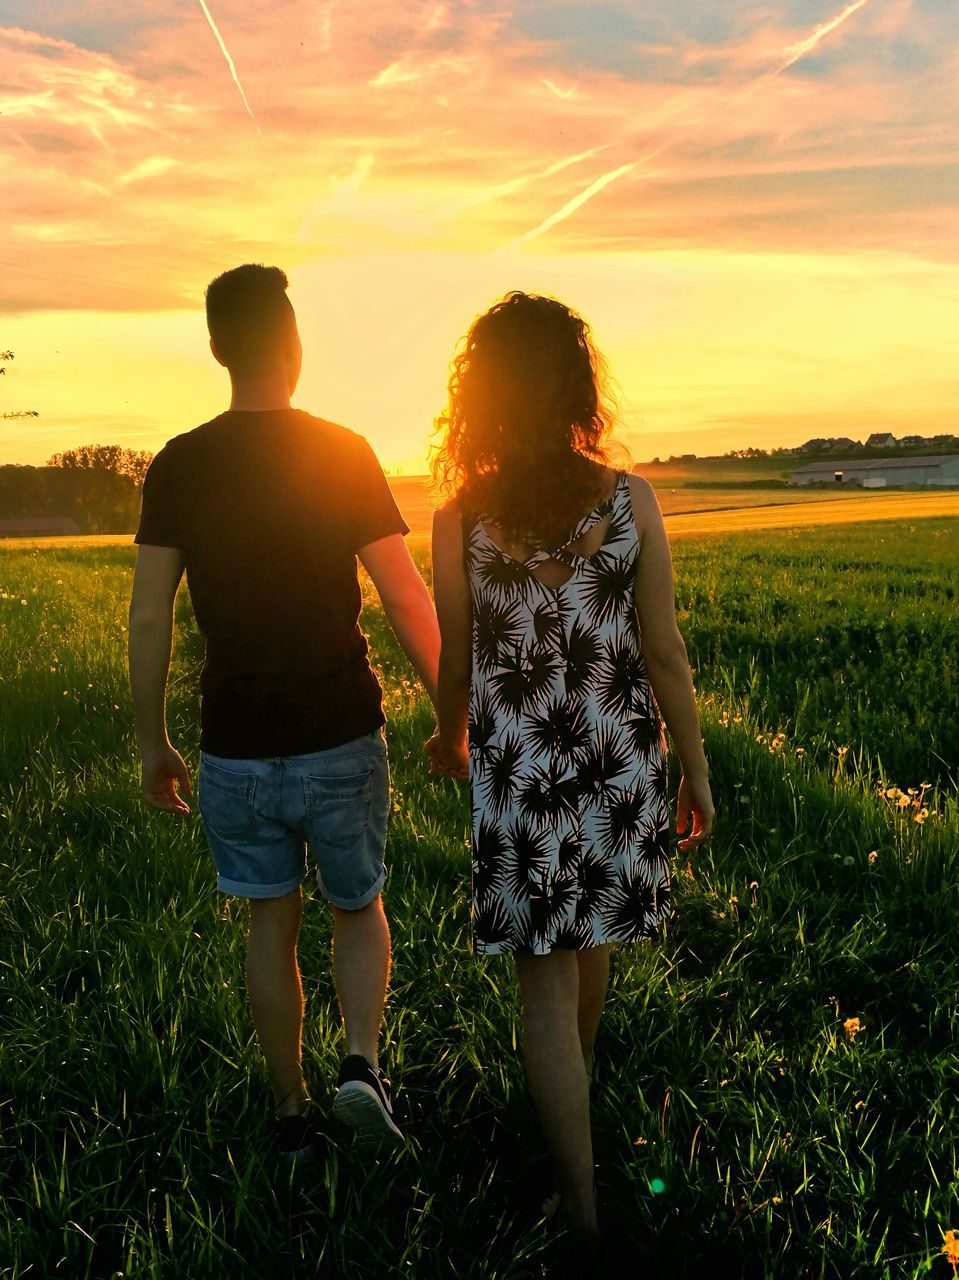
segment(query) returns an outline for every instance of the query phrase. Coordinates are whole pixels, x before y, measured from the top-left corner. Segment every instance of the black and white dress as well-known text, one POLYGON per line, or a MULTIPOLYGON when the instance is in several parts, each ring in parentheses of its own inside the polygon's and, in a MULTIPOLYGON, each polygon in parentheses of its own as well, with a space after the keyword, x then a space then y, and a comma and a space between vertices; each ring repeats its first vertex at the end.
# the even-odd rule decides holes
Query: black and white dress
POLYGON ((627 475, 619 472, 612 496, 581 520, 562 548, 540 549, 522 562, 498 547, 482 518, 464 519, 464 549, 472 600, 472 667, 469 734, 472 805, 473 941, 477 953, 581 949, 606 942, 639 940, 655 932, 669 905, 668 823, 666 750, 661 721, 643 664, 633 588, 640 542, 633 517, 627 475), (577 555, 570 546, 608 516, 610 524, 601 548, 588 557, 577 555), (559 562, 569 575, 561 587, 546 586, 536 573, 548 561, 559 562))

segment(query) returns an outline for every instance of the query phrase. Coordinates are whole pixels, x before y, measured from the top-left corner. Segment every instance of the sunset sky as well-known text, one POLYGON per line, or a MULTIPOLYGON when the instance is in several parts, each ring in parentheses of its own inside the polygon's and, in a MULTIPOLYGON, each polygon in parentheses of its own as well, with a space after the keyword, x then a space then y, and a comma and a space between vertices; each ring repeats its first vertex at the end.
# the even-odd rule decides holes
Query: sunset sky
POLYGON ((17 355, 0 384, 0 410, 39 409, 40 418, 0 422, 0 462, 43 462, 54 450, 100 440, 149 450, 225 408, 228 384, 208 353, 201 295, 210 277, 245 260, 286 267, 307 356, 296 404, 364 432, 388 468, 420 472, 454 345, 474 315, 512 287, 556 295, 585 314, 620 386, 623 437, 635 456, 791 444, 819 435, 959 431, 959 7, 954 0, 687 0, 680 5, 563 0, 462 0, 458 3, 312 0, 126 0, 0 0, 0 347, 17 355))

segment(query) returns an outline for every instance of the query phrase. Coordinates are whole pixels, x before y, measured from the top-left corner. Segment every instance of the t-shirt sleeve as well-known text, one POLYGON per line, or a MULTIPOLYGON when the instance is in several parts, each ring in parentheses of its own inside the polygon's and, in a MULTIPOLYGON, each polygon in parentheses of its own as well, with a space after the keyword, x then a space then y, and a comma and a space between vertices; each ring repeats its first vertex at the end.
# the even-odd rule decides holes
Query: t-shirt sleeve
POLYGON ((410 530, 397 505, 382 468, 371 447, 365 439, 360 438, 353 470, 353 497, 349 519, 352 548, 354 552, 373 542, 393 534, 406 535, 410 530))
POLYGON ((136 544, 182 548, 183 540, 178 499, 178 490, 169 449, 165 447, 154 457, 145 476, 142 493, 140 521, 134 540, 136 544))

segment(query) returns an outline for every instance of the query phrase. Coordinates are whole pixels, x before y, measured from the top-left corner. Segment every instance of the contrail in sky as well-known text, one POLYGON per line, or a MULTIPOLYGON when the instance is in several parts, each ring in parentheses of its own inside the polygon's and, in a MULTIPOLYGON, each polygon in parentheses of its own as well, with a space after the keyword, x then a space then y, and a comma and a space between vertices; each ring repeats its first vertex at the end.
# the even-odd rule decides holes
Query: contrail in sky
MULTIPOLYGON (((602 176, 544 221, 511 243, 518 244, 535 238, 567 218, 603 189, 673 143, 675 135, 641 159, 622 166, 602 176)), ((785 70, 815 48, 824 38, 841 25, 855 12, 865 6, 870 0, 853 0, 846 7, 830 20, 821 24, 807 37, 786 48, 783 52, 787 55, 784 61, 773 70, 765 73, 749 84, 743 91, 747 97, 763 83, 785 70)), ((690 121, 678 128, 684 130, 690 128, 697 121, 690 121)))
POLYGON ((237 73, 233 60, 210 12, 205 0, 197 0, 214 34, 224 56, 245 108, 262 138, 262 133, 247 98, 237 73))
POLYGON ((770 75, 779 74, 817 46, 823 38, 845 22, 852 14, 864 6, 869 0, 854 0, 833 18, 817 27, 809 37, 789 47, 784 51, 790 56, 770 75))
POLYGON ((516 239, 513 244, 522 243, 539 236, 570 216, 597 194, 612 183, 637 167, 637 160, 604 174, 537 226, 516 239))
POLYGON ((472 208, 478 205, 488 203, 511 194, 529 184, 551 176, 567 168, 593 157, 614 144, 607 143, 562 159, 537 172, 505 181, 480 193, 457 207, 457 211, 472 208))

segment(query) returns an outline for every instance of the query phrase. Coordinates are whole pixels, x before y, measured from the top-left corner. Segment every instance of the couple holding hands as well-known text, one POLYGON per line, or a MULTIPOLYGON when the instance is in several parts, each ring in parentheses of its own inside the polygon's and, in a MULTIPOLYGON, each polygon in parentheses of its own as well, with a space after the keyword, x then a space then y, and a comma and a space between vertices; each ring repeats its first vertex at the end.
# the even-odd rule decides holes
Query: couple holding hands
POLYGON ((669 545, 655 496, 646 481, 608 465, 602 366, 582 319, 556 300, 513 292, 474 322, 453 362, 434 475, 446 497, 433 525, 433 602, 403 540, 408 530, 375 456, 362 436, 291 407, 303 357, 284 272, 250 263, 216 278, 205 294, 212 353, 232 379, 231 407, 215 419, 171 440, 154 458, 145 481, 130 618, 129 661, 145 799, 161 810, 189 812, 190 771, 167 737, 165 703, 176 591, 184 571, 206 651, 201 677, 200 814, 218 870, 218 889, 250 901, 246 991, 276 1103, 276 1140, 282 1162, 299 1166, 323 1157, 301 1064, 303 998, 296 952, 308 852, 333 915, 333 973, 347 1041, 332 1110, 353 1132, 353 1151, 362 1160, 402 1142, 377 1052, 390 968, 390 936, 381 896, 390 797, 381 692, 360 626, 359 559, 372 579, 388 620, 436 708, 437 730, 427 744, 430 772, 469 779, 472 799, 472 936, 476 954, 512 953, 522 998, 524 1068, 556 1176, 557 1198, 579 1249, 600 1249, 589 1113, 593 1045, 606 997, 611 946, 656 936, 669 909, 669 840, 664 719, 682 767, 676 819, 682 851, 708 836, 713 812, 692 679, 675 617, 669 545))

